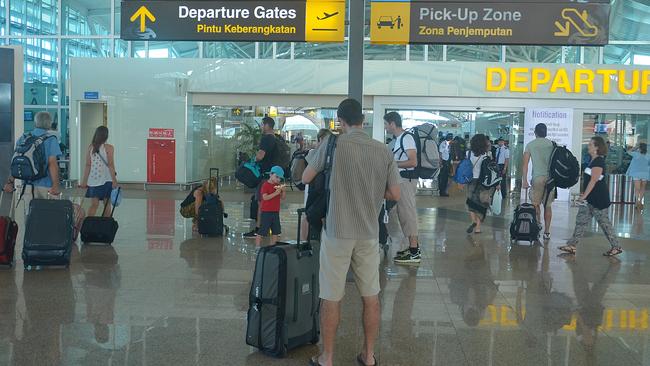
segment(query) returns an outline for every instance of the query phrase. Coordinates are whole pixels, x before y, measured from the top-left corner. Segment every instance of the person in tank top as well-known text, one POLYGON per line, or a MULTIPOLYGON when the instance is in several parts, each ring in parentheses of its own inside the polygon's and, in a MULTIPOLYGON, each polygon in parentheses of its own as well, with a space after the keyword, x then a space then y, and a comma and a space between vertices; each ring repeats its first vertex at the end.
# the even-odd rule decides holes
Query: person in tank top
POLYGON ((114 147, 106 142, 108 139, 108 129, 104 126, 99 126, 96 130, 91 143, 88 147, 86 155, 86 163, 83 178, 79 186, 87 189, 85 197, 93 199, 91 205, 87 212, 87 216, 95 216, 101 200, 104 204, 103 216, 109 216, 111 212, 111 207, 110 198, 112 189, 117 188, 118 184, 116 176, 114 161, 114 147))

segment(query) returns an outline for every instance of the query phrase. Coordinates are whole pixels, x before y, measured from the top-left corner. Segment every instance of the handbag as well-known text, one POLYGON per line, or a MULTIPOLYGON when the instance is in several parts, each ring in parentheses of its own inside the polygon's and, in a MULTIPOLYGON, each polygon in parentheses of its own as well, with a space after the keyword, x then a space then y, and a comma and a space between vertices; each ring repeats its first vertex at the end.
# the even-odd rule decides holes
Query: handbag
POLYGON ((492 199, 491 208, 491 212, 495 215, 500 215, 502 210, 502 196, 501 191, 497 189, 494 194, 492 199))

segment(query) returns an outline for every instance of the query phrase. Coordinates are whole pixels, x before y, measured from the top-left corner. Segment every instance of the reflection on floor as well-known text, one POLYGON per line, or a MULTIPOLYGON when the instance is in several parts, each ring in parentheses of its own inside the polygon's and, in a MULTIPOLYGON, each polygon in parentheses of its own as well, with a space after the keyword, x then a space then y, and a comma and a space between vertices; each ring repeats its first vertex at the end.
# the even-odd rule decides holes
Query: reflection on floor
MULTIPOLYGON (((420 266, 396 266, 388 259, 381 264, 382 318, 378 357, 382 365, 650 365, 650 350, 648 310, 650 306, 649 217, 629 209, 613 208, 617 229, 625 249, 620 263, 600 256, 608 246, 604 237, 591 231, 575 258, 558 257, 557 247, 570 235, 576 210, 565 203, 556 203, 552 241, 542 246, 510 246, 506 229, 513 207, 507 206, 502 217, 489 217, 482 235, 468 237, 465 233, 467 222, 460 193, 449 199, 419 198, 421 238, 424 259, 420 266)), ((71 268, 24 272, 20 261, 14 270, 0 269, 0 365, 306 365, 308 357, 318 351, 315 346, 300 348, 282 360, 269 359, 244 344, 244 335, 249 287, 254 259, 254 243, 241 239, 240 234, 249 229, 247 197, 236 193, 225 195, 230 233, 226 238, 200 238, 192 235, 191 224, 176 212, 183 193, 129 192, 116 214, 121 227, 113 247, 79 246, 74 250, 71 268)), ((348 284, 337 348, 336 365, 353 365, 355 355, 362 345, 360 302, 354 283, 348 284)), ((293 238, 299 197, 297 192, 283 209, 284 239, 293 238)), ((393 221, 390 230, 394 234, 391 251, 398 250, 400 238, 393 221)))

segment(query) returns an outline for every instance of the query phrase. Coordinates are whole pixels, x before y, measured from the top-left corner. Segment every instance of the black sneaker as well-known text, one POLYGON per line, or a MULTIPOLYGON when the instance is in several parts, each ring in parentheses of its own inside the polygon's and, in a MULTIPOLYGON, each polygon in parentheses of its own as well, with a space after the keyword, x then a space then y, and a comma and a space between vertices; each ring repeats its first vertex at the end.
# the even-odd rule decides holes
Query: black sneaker
POLYGON ((255 229, 249 232, 242 234, 242 237, 250 239, 251 238, 255 238, 257 236, 258 228, 255 228, 255 229))
POLYGON ((394 259, 395 263, 400 264, 419 264, 421 261, 421 252, 419 248, 418 247, 417 253, 413 254, 410 250, 407 250, 407 252, 401 256, 397 257, 394 259))

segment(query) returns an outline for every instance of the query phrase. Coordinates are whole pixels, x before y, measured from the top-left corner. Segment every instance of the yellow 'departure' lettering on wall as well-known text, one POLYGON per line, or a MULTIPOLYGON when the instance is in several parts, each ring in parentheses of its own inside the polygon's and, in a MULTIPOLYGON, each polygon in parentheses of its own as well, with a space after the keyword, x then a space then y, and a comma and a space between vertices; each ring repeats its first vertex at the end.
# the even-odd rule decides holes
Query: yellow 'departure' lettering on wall
MULTIPOLYGON (((647 308, 639 309, 606 309, 603 313, 603 318, 598 327, 599 330, 619 330, 642 331, 647 331, 649 326, 649 313, 647 308)), ((526 308, 522 307, 520 310, 519 318, 512 307, 505 305, 488 305, 483 317, 478 324, 481 326, 496 326, 506 328, 512 328, 520 325, 520 320, 526 319, 526 308)), ((577 313, 573 313, 568 324, 563 325, 562 329, 566 331, 575 331, 578 320, 577 313)))
POLYGON ((550 69, 542 67, 514 67, 510 68, 500 67, 488 67, 486 70, 485 83, 486 92, 532 93, 543 92, 556 93, 560 92, 572 94, 592 94, 597 93, 608 94, 615 92, 625 95, 632 95, 636 94, 647 95, 650 88, 650 70, 584 69, 578 69, 570 71, 565 68, 550 69))

